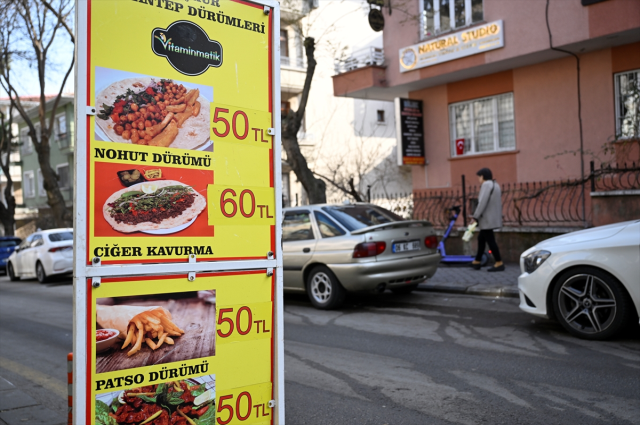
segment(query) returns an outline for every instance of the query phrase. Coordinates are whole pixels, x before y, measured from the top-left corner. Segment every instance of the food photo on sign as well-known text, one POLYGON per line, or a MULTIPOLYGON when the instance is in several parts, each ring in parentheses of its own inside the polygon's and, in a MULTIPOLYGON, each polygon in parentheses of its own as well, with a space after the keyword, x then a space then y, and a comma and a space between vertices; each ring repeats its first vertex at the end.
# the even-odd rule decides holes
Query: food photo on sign
POLYGON ((127 297, 96 298, 96 374, 102 373, 214 356, 216 349, 215 336, 216 290, 208 290, 193 292, 184 292, 127 297))
POLYGON ((109 393, 101 394, 96 397, 95 418, 96 424, 105 425, 136 424, 215 425, 215 400, 216 394, 215 375, 206 375, 201 377, 164 382, 159 384, 137 387, 109 393))
POLYGON ((95 140, 170 148, 213 151, 213 143, 210 137, 210 104, 213 100, 213 87, 184 82, 156 76, 149 76, 100 67, 95 67, 96 110, 95 140))
POLYGON ((123 234, 151 235, 198 236, 213 236, 213 226, 209 226, 206 214, 202 214, 207 205, 207 185, 213 183, 213 171, 153 166, 129 166, 119 163, 96 162, 95 197, 95 210, 96 236, 115 236, 123 234))

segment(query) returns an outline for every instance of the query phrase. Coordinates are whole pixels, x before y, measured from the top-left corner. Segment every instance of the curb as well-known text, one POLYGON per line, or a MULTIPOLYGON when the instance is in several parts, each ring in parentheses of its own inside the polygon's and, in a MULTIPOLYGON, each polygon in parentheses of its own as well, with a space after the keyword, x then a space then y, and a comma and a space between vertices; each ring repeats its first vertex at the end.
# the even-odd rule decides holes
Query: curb
POLYGON ((477 284, 467 287, 460 287, 444 285, 426 285, 420 284, 417 289, 418 291, 429 292, 434 292, 471 295, 493 297, 515 298, 519 298, 519 290, 514 286, 501 287, 485 288, 481 287, 477 288, 475 287, 481 284, 477 284))

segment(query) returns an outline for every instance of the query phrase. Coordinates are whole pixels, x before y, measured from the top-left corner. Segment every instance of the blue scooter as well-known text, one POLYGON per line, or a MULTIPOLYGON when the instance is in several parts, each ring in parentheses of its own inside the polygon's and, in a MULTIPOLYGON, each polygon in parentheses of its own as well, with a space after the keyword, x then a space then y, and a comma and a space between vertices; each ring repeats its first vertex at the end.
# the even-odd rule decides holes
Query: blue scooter
MULTIPOLYGON (((445 263, 456 264, 469 263, 475 260, 475 256, 463 255, 450 255, 446 254, 444 243, 450 234, 456 221, 459 216, 461 210, 460 206, 455 206, 449 209, 451 213, 450 221, 449 225, 444 234, 442 239, 439 243, 437 248, 442 257, 440 262, 445 263)), ((485 266, 489 260, 489 255, 485 252, 482 256, 481 261, 481 266, 485 266)))

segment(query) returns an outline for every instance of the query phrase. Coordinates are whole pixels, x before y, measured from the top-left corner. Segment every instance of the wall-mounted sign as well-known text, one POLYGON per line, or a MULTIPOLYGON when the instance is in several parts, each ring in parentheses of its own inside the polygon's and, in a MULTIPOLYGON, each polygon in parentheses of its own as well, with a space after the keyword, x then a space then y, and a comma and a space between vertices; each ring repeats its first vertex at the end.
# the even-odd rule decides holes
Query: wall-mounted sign
POLYGON ((371 8, 368 16, 368 20, 371 27, 374 31, 378 32, 384 30, 384 17, 381 10, 375 8, 371 8))
POLYGON ((425 165, 423 120, 423 104, 421 100, 397 98, 395 99, 396 129, 398 144, 398 165, 425 165))
POLYGON ((76 424, 157 423, 215 425, 283 423, 283 343, 278 323, 282 320, 281 294, 275 289, 282 286, 282 261, 280 237, 280 113, 279 56, 275 43, 279 32, 279 3, 273 0, 157 1, 77 0, 76 125, 74 233, 74 419, 76 424))
POLYGON ((504 47, 504 35, 503 20, 493 22, 454 33, 448 34, 438 38, 427 40, 421 43, 399 49, 399 63, 401 72, 405 72, 484 52, 504 47))

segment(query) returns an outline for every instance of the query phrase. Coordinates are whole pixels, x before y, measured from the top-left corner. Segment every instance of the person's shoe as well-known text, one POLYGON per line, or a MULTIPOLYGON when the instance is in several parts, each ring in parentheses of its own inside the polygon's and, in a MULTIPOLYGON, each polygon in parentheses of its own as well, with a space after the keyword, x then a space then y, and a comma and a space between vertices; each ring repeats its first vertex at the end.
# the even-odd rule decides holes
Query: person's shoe
POLYGON ((480 263, 476 264, 472 263, 469 265, 475 270, 479 270, 481 269, 481 265, 480 263))
POLYGON ((493 272, 504 271, 505 269, 505 268, 504 264, 497 267, 493 266, 486 270, 489 272, 493 272))

